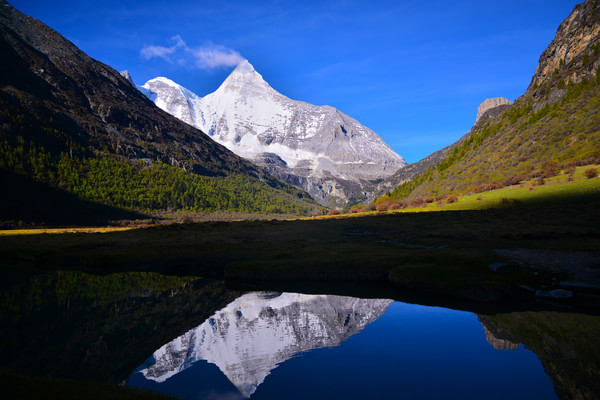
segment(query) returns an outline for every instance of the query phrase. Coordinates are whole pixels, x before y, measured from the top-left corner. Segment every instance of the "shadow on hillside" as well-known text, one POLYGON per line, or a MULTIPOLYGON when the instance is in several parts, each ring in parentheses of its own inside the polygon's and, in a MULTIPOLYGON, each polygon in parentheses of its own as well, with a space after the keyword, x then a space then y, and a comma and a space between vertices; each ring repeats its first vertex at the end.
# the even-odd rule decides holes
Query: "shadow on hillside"
POLYGON ((82 200, 69 193, 35 181, 27 177, 0 169, 0 182, 5 189, 3 194, 0 198, 0 227, 55 226, 83 226, 112 224, 116 221, 147 219, 151 217, 140 213, 125 210, 89 201, 82 200))

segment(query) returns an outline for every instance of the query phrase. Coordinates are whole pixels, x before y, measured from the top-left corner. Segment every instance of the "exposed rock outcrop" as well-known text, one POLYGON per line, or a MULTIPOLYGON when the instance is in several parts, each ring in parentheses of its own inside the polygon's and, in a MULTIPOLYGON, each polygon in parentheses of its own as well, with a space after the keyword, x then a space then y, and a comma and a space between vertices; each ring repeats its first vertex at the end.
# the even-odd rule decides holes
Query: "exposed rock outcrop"
MULTIPOLYGON (((581 61, 584 56, 594 52, 594 47, 598 42, 600 38, 600 2, 595 0, 589 0, 576 6, 571 14, 559 26, 554 39, 541 55, 534 75, 531 82, 530 89, 540 84, 545 80, 555 74, 555 70, 565 67, 572 61, 581 61)), ((582 71, 574 76, 577 82, 586 74, 595 74, 596 65, 590 64, 582 71)))
POLYGON ((533 100, 533 109, 537 111, 547 104, 552 104, 562 99, 566 93, 569 83, 576 84, 585 79, 589 80, 596 79, 597 74, 600 67, 600 9, 600 2, 596 0, 588 0, 581 4, 577 5, 569 16, 558 27, 555 37, 541 55, 535 73, 527 90, 521 98, 533 100))
POLYGON ((496 337, 492 331, 490 331, 486 325, 482 323, 483 328, 486 336, 486 339, 490 345, 491 345, 497 350, 514 350, 518 349, 521 345, 520 343, 515 343, 510 340, 496 337))
POLYGON ((493 108, 503 105, 508 105, 513 104, 513 102, 503 97, 496 97, 492 98, 487 99, 479 105, 476 119, 476 123, 482 117, 485 112, 493 108))

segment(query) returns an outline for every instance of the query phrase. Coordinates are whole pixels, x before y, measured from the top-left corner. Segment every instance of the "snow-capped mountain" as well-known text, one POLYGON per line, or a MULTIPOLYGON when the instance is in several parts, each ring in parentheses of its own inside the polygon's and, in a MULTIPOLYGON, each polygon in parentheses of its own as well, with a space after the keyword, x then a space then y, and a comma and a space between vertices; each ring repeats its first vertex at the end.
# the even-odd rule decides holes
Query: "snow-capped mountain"
POLYGON ((380 317, 393 300, 373 299, 360 299, 348 297, 324 295, 307 295, 291 293, 273 293, 257 292, 243 295, 215 314, 199 326, 166 344, 154 352, 146 367, 139 371, 148 379, 163 382, 186 369, 199 360, 205 360, 218 366, 243 396, 250 397, 273 369, 296 354, 318 348, 336 346, 380 317))
POLYGON ((235 153, 260 165, 279 178, 306 190, 318 201, 329 203, 328 197, 344 200, 365 197, 370 185, 368 181, 389 177, 406 164, 403 158, 394 152, 376 133, 362 125, 356 120, 329 106, 317 106, 304 102, 289 99, 272 88, 248 61, 241 62, 216 91, 204 97, 200 97, 169 79, 160 77, 148 81, 140 88, 157 106, 189 124, 202 130, 235 153))

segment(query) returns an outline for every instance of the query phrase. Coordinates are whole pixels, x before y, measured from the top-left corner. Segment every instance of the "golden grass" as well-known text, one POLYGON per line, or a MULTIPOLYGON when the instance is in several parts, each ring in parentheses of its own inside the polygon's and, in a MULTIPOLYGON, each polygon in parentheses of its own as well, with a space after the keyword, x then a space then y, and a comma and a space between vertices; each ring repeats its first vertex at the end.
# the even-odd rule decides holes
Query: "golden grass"
POLYGON ((0 236, 11 236, 26 235, 49 234, 79 233, 108 233, 112 232, 125 231, 138 228, 139 227, 79 227, 75 228, 45 228, 23 229, 0 230, 0 236))

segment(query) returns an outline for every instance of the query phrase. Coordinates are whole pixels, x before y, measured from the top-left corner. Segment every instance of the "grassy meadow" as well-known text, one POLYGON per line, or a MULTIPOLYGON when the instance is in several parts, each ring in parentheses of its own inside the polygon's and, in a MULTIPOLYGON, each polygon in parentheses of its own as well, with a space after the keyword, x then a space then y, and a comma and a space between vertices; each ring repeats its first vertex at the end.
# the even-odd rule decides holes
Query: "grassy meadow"
POLYGON ((478 302, 531 301, 536 291, 562 288, 561 282, 585 283, 585 293, 575 298, 586 304, 600 304, 600 212, 600 178, 584 179, 581 167, 569 183, 563 175, 547 179, 544 185, 533 186, 532 182, 488 192, 459 197, 456 202, 440 206, 435 202, 413 210, 348 214, 333 217, 290 220, 265 220, 227 221, 158 225, 126 230, 66 230, 60 235, 52 231, 18 232, 0 235, 0 268, 22 267, 48 269, 72 269, 104 274, 127 271, 151 271, 172 275, 225 277, 229 282, 271 282, 297 282, 295 290, 302 291, 301 282, 375 282, 390 285, 400 291, 443 296, 478 302), (490 265, 502 265, 498 270, 490 265))
MULTIPOLYGON (((482 192, 454 196, 450 195, 437 198, 430 196, 402 208, 394 209, 394 202, 384 196, 378 199, 376 203, 365 207, 357 207, 352 210, 352 216, 361 216, 383 212, 396 213, 435 211, 480 210, 494 208, 502 208, 517 205, 535 205, 546 202, 552 202, 562 199, 575 198, 600 191, 600 177, 586 178, 586 171, 591 170, 600 171, 600 165, 593 164, 575 168, 571 173, 565 170, 554 176, 541 180, 537 178, 523 181, 518 184, 504 187, 499 189, 493 189, 482 192), (377 211, 379 204, 385 206, 377 211), (371 210, 362 212, 366 208, 371 210)), ((329 215, 322 218, 333 217, 329 215)))

